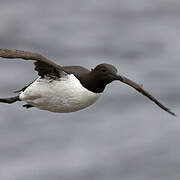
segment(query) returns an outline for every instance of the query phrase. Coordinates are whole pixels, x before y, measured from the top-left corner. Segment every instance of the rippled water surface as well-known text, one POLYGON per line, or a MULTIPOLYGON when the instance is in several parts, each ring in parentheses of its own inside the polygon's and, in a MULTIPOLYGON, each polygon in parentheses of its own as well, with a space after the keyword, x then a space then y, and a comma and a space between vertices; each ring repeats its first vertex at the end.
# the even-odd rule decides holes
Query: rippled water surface
MULTIPOLYGON (((115 82, 106 88, 104 94, 96 104, 84 110, 68 114, 57 114, 38 110, 34 108, 27 110, 22 108, 22 102, 11 105, 0 104, 0 179, 5 180, 118 180, 179 180, 180 174, 180 147, 179 143, 180 131, 180 123, 179 118, 175 118, 168 114, 126 85, 115 82)), ((37 52, 62 65, 80 65, 91 68, 102 62, 114 64, 118 68, 120 73, 141 84, 163 103, 180 115, 180 80, 180 17, 180 0, 136 0, 132 1, 104 0, 99 1, 77 0, 56 0, 52 1, 44 0, 29 1, 15 0, 0 1, 0 48, 13 48, 37 52)), ((0 97, 14 96, 13 91, 21 88, 31 82, 37 76, 33 69, 32 63, 19 60, 5 60, 0 58, 0 97)))

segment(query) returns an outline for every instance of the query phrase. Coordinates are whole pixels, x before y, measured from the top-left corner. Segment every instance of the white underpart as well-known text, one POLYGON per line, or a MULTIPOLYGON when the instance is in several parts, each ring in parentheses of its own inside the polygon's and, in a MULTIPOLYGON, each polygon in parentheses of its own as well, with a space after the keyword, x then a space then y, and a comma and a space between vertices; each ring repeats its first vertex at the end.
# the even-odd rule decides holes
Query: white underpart
POLYGON ((21 92, 19 96, 21 100, 26 102, 40 109, 55 112, 64 113, 77 111, 84 108, 89 106, 97 101, 101 94, 99 93, 94 93, 90 91, 83 87, 78 79, 72 74, 60 78, 59 80, 55 80, 44 78, 46 79, 39 78, 35 81, 23 92, 21 92))

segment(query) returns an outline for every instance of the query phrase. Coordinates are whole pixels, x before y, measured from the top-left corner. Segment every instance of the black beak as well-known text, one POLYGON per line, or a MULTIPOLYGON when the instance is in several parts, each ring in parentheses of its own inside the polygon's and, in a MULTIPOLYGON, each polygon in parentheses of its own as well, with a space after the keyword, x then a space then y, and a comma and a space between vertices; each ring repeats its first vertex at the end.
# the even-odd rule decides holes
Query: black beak
POLYGON ((171 111, 171 110, 163 105, 154 97, 148 92, 142 88, 142 85, 140 85, 125 77, 121 75, 116 75, 115 78, 115 80, 118 80, 130 86, 135 89, 142 94, 148 98, 156 104, 161 108, 167 112, 174 116, 178 116, 176 114, 171 111))
POLYGON ((122 76, 117 74, 116 76, 115 74, 115 80, 119 80, 119 81, 123 82, 123 77, 122 76))

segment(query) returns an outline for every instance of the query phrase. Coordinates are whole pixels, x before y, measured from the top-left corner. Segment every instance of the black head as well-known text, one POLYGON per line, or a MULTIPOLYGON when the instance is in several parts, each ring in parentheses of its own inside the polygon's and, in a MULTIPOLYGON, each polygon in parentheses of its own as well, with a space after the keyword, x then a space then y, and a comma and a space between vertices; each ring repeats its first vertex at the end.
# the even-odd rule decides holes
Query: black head
POLYGON ((92 87, 95 89, 94 92, 103 92, 104 89, 106 85, 110 83, 115 80, 119 80, 119 76, 117 74, 117 70, 113 65, 107 64, 100 64, 95 67, 95 68, 91 70, 90 75, 91 79, 93 83, 91 86, 92 87))
POLYGON ((118 75, 117 74, 117 70, 113 65, 109 64, 101 64, 97 65, 94 69, 91 70, 91 75, 94 77, 100 82, 104 83, 105 85, 110 83, 115 80, 117 80, 118 75))

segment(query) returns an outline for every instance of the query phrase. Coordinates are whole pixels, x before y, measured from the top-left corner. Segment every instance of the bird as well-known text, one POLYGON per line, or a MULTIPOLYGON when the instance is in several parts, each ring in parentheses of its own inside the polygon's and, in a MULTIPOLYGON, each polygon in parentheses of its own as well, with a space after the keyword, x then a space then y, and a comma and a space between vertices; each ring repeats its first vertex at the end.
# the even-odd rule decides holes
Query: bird
POLYGON ((148 98, 165 111, 174 116, 178 116, 168 108, 163 105, 140 85, 122 75, 118 74, 117 68, 110 64, 104 63, 97 65, 94 69, 89 70, 81 66, 61 66, 48 59, 40 54, 31 52, 13 49, 0 49, 0 57, 2 58, 15 59, 32 60, 34 61, 35 69, 38 73, 37 79, 28 85, 21 89, 14 92, 19 94, 9 98, 0 98, 0 103, 6 103, 10 104, 19 101, 23 101, 27 103, 22 106, 28 109, 34 107, 35 107, 41 110, 46 110, 52 112, 61 113, 65 113, 74 112, 85 108, 95 103, 100 97, 104 91, 105 87, 109 84, 114 81, 119 81, 126 84, 130 86, 140 93, 148 98))

